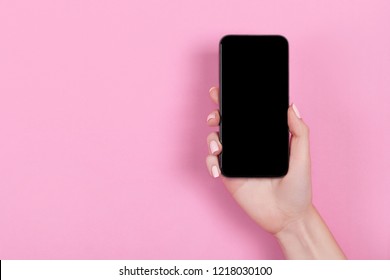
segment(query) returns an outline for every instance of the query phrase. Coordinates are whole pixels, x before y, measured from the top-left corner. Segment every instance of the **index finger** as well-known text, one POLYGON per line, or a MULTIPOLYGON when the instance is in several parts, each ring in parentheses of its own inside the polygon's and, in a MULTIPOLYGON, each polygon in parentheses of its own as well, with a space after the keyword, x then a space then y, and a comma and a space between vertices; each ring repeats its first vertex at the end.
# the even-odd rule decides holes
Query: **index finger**
POLYGON ((214 86, 210 88, 209 93, 211 98, 214 103, 219 104, 219 88, 214 86))

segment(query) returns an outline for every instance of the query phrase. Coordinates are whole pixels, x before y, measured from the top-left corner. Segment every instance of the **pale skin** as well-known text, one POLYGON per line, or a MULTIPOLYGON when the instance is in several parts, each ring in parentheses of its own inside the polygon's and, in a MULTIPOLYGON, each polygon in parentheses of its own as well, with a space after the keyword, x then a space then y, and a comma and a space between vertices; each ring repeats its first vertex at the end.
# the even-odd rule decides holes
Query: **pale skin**
MULTIPOLYGON (((275 236, 281 247, 286 259, 347 259, 325 223, 312 203, 311 166, 310 160, 309 129, 301 117, 296 106, 291 104, 288 109, 288 124, 291 135, 290 146, 290 158, 288 174, 280 178, 229 178, 222 175, 219 168, 218 156, 223 150, 217 131, 210 133, 207 138, 207 142, 209 149, 209 154, 206 159, 206 164, 211 176, 220 178, 235 200, 252 219, 265 230, 275 236)), ((219 110, 215 110, 208 115, 207 122, 209 126, 218 127, 220 120, 219 110)), ((219 91, 218 87, 212 87, 209 92, 213 102, 219 105, 219 91)), ((250 154, 250 146, 247 151, 250 154)))

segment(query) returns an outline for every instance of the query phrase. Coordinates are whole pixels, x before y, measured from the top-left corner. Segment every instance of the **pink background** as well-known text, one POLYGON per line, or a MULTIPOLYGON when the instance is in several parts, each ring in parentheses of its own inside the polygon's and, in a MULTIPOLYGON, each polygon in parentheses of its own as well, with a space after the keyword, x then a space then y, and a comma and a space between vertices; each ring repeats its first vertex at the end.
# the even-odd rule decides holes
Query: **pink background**
POLYGON ((283 256, 275 240, 252 222, 233 201, 219 180, 210 178, 205 166, 206 136, 212 129, 206 127, 206 115, 215 107, 208 98, 208 88, 218 83, 218 40, 227 33, 282 34, 290 40, 290 96, 311 128, 314 201, 349 259, 390 259, 390 42, 390 1, 207 1, 181 1, 44 0, 28 1, 2 0, 0 6, 0 259, 279 259, 283 256))

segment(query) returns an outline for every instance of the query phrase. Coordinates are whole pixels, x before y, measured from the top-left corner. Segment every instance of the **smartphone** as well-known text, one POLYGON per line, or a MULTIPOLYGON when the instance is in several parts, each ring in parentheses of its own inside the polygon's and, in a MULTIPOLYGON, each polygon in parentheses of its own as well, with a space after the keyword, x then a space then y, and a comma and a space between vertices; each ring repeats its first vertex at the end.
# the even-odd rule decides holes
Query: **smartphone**
POLYGON ((219 51, 220 112, 221 116, 219 136, 222 144, 222 151, 219 157, 220 170, 225 177, 281 177, 287 174, 289 159, 289 133, 287 119, 287 112, 289 105, 289 59, 288 42, 285 37, 278 35, 226 35, 220 40, 219 51))

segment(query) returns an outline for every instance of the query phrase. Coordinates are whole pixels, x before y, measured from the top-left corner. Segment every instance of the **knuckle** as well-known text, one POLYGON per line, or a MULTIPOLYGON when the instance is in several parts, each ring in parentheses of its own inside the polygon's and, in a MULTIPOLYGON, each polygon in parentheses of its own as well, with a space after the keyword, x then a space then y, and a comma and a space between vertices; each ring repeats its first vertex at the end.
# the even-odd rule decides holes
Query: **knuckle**
POLYGON ((207 137, 207 142, 210 142, 212 140, 218 139, 218 136, 216 132, 214 132, 210 133, 207 137))
POLYGON ((216 159, 216 156, 212 155, 208 155, 206 158, 206 163, 207 165, 211 165, 216 159))

